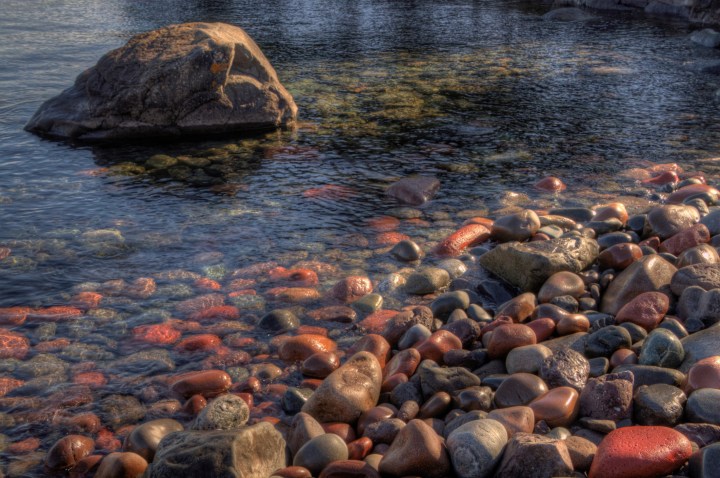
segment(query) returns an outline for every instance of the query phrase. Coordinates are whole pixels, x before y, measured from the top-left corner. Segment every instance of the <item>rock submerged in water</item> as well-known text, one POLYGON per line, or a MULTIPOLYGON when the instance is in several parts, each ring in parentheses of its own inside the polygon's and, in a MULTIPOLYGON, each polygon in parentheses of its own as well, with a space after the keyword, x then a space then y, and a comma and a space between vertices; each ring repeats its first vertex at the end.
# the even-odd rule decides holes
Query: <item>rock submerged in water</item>
POLYGON ((95 66, 80 74, 74 85, 42 105, 24 128, 30 132, 54 137, 84 140, 109 140, 125 138, 210 134, 277 128, 291 123, 296 118, 297 108, 292 97, 279 81, 275 71, 254 41, 239 27, 221 23, 187 23, 168 26, 134 36, 127 44, 104 55, 95 66))

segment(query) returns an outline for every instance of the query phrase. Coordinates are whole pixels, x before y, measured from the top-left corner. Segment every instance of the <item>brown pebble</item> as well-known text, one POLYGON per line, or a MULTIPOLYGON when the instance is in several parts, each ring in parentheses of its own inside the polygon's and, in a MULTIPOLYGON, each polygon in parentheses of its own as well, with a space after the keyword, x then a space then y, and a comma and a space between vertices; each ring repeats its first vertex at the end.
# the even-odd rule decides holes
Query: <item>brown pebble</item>
POLYGON ((77 465, 80 460, 94 451, 95 443, 93 439, 80 435, 69 435, 60 439, 50 448, 45 459, 45 465, 48 470, 52 472, 62 472, 70 469, 77 465))
POLYGON ((418 418, 431 418, 441 416, 448 408, 452 401, 452 397, 447 392, 439 391, 432 395, 422 406, 419 411, 418 418))

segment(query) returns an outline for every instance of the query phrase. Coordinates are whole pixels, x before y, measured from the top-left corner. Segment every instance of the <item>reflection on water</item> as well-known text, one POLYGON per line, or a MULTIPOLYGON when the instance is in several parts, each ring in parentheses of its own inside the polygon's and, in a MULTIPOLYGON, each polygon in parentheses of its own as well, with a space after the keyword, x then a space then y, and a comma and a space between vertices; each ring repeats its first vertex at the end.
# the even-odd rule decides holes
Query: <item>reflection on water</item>
MULTIPOLYGON (((51 327, 29 323, 16 329, 37 342, 70 338, 76 345, 60 357, 70 363, 93 361, 100 369, 137 350, 125 343, 133 328, 167 320, 179 302, 206 292, 196 281, 200 276, 217 282, 244 314, 236 324, 246 336, 258 337, 257 350, 266 350, 268 339, 246 329, 265 311, 278 305, 272 301, 273 280, 250 283, 238 269, 269 260, 282 267, 320 267, 320 291, 348 273, 361 272, 378 281, 401 266, 388 257, 385 231, 372 226, 381 215, 401 218, 393 232, 407 235, 427 249, 469 216, 502 214, 515 208, 590 205, 619 198, 631 208, 642 209, 653 196, 622 171, 643 162, 676 162, 717 176, 720 138, 720 115, 713 95, 720 86, 718 78, 682 70, 683 61, 720 55, 688 44, 684 26, 617 17, 602 17, 586 23, 553 23, 540 20, 540 7, 493 0, 335 2, 318 0, 252 2, 248 1, 30 1, 6 0, 0 24, 0 247, 0 307, 20 306, 41 307, 64 304, 82 290, 104 290, 103 305, 81 321, 51 327), (298 128, 256 136, 173 143, 84 146, 45 141, 23 132, 21 127, 43 100, 57 93, 104 52, 123 43, 132 34, 167 24, 194 20, 235 22, 247 29, 263 49, 301 108, 298 128), (412 174, 434 175, 443 183, 437 198, 418 210, 401 209, 382 194, 391 181, 412 174), (530 186, 545 175, 561 176, 570 187, 559 196, 542 195, 530 186), (136 280, 151 277, 158 289, 148 297, 138 296, 136 280)), ((113 371, 115 391, 131 393, 139 387, 133 376, 113 371)), ((27 436, 30 418, 22 414, 7 430, 13 440, 27 436)), ((28 395, 46 396, 69 384, 69 373, 28 395)), ((0 360, 0 376, 14 376, 9 362, 0 360)), ((180 370, 194 361, 171 353, 180 370)), ((385 308, 401 304, 388 293, 385 308)), ((0 408, 0 424, 8 417, 8 408, 0 408)), ((48 428, 44 448, 56 438, 48 428)))

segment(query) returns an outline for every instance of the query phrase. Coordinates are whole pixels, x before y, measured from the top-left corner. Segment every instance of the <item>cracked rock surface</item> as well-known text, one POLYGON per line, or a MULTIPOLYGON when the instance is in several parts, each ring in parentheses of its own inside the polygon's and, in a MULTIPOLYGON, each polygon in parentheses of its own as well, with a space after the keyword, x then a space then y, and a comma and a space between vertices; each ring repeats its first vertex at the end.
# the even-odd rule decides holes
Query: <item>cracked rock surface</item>
POLYGON ((175 136, 189 134, 209 134, 278 128, 292 122, 297 115, 297 108, 291 96, 279 81, 275 71, 253 40, 239 27, 221 23, 187 23, 169 26, 134 36, 123 46, 104 55, 97 64, 79 75, 74 85, 43 104, 24 128, 29 131, 48 136, 84 140, 106 140, 137 137, 175 136))

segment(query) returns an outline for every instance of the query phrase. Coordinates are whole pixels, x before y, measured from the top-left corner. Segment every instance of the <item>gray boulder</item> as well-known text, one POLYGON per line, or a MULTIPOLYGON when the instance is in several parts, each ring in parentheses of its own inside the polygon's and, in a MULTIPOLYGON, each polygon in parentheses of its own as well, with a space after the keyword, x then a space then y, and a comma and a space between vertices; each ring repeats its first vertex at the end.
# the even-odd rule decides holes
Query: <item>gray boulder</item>
POLYGON ((720 33, 710 28, 705 29, 693 32, 690 36, 690 40, 694 43, 710 48, 717 48, 720 44, 720 33))
POLYGON ((483 267, 507 282, 525 291, 537 291, 550 276, 557 272, 563 271, 580 272, 594 262, 598 255, 599 249, 597 242, 591 239, 578 236, 526 243, 512 242, 501 244, 479 257, 479 262, 483 267))
POLYGON ((47 136, 85 140, 107 140, 135 137, 177 136, 187 134, 209 134, 275 128, 293 122, 297 113, 297 108, 291 96, 280 83, 273 68, 253 40, 239 27, 221 23, 188 23, 169 26, 134 36, 127 44, 104 55, 95 66, 80 74, 73 86, 43 104, 24 128, 29 131, 47 136))
POLYGON ((285 439, 270 423, 262 422, 255 425, 232 431, 185 431, 168 434, 160 443, 154 459, 144 475, 148 478, 194 478, 202 476, 211 476, 217 478, 267 478, 276 470, 286 466, 285 439))

